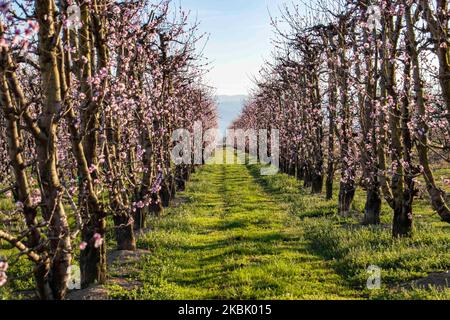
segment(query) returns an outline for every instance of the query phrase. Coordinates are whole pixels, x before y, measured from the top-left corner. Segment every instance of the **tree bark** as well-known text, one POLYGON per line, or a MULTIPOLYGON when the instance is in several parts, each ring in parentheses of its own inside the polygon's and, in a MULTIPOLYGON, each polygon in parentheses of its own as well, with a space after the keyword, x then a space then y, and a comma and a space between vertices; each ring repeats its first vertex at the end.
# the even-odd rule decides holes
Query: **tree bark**
MULTIPOLYGON (((81 233, 82 241, 88 244, 86 248, 80 252, 81 286, 85 288, 94 283, 106 283, 106 243, 105 239, 106 227, 106 215, 95 194, 93 182, 97 177, 97 171, 92 169, 98 165, 98 142, 100 101, 94 102, 92 89, 88 80, 92 78, 93 59, 93 31, 98 32, 99 25, 93 26, 93 19, 98 13, 91 14, 88 3, 80 5, 82 26, 80 30, 80 53, 86 60, 81 69, 80 76, 81 91, 86 95, 85 101, 86 107, 80 112, 81 122, 81 133, 76 133, 74 127, 72 135, 75 153, 78 162, 80 179, 79 184, 79 203, 84 225, 81 233), (95 234, 99 234, 103 241, 97 248, 93 239, 95 234)), ((99 60, 102 66, 106 65, 106 56, 99 60)), ((73 119, 69 122, 73 127, 77 120, 73 119)))
POLYGON ((128 215, 120 215, 116 213, 113 218, 114 220, 116 236, 117 246, 117 250, 123 250, 132 251, 136 250, 136 240, 134 234, 133 228, 133 224, 130 223, 128 215))
POLYGON ((340 111, 342 120, 342 124, 340 141, 341 175, 339 198, 339 214, 348 214, 355 195, 356 185, 354 179, 354 168, 347 162, 351 159, 350 146, 350 141, 352 133, 349 105, 348 88, 348 64, 346 54, 346 50, 347 46, 345 37, 347 28, 345 19, 341 18, 339 22, 338 35, 338 40, 340 67, 338 72, 338 76, 340 89, 340 111))
POLYGON ((62 105, 60 80, 58 70, 56 40, 57 36, 55 19, 56 13, 56 6, 53 0, 36 1, 36 13, 39 24, 39 62, 40 66, 43 98, 43 110, 38 118, 38 124, 41 131, 45 134, 47 139, 36 144, 38 165, 42 197, 42 205, 43 217, 49 223, 48 237, 50 241, 50 253, 52 262, 50 267, 49 280, 52 293, 54 299, 64 299, 66 293, 72 256, 71 255, 72 250, 69 227, 62 200, 63 189, 60 183, 57 168, 57 119, 62 105))
POLYGON ((450 56, 449 23, 450 16, 448 14, 449 7, 448 0, 436 0, 436 12, 432 11, 429 0, 419 0, 423 10, 423 17, 427 22, 431 37, 432 42, 434 45, 439 64, 439 80, 447 111, 447 119, 450 129, 450 56))
MULTIPOLYGON (((33 250, 42 255, 43 249, 37 248, 41 242, 41 234, 36 224, 37 208, 31 201, 31 192, 30 188, 22 151, 24 147, 20 131, 20 116, 13 104, 13 99, 10 93, 10 83, 14 85, 18 84, 15 72, 12 66, 11 56, 5 47, 1 49, 0 75, 1 73, 0 86, 1 90, 0 95, 1 104, 2 108, 0 110, 4 113, 7 123, 6 131, 7 135, 9 156, 15 179, 16 191, 17 189, 16 201, 23 203, 23 213, 28 230, 27 235, 27 244, 28 250, 33 250)), ((52 298, 52 294, 48 277, 50 269, 50 259, 38 257, 38 261, 31 260, 37 264, 33 272, 38 296, 42 300, 48 300, 52 298)), ((21 108, 25 98, 20 90, 20 96, 15 98, 21 108)), ((3 34, 3 26, 0 26, 0 34, 3 34)), ((17 93, 20 88, 15 88, 17 93)))
POLYGON ((333 62, 335 55, 331 46, 333 42, 332 38, 333 36, 331 32, 327 32, 322 38, 327 49, 327 66, 329 71, 328 82, 329 101, 328 106, 328 135, 327 158, 326 181, 326 200, 331 200, 333 197, 333 188, 335 169, 335 133, 336 127, 335 123, 336 119, 337 92, 336 73, 335 66, 333 62))
POLYGON ((419 58, 416 45, 416 40, 413 20, 411 14, 411 9, 408 5, 405 11, 408 41, 410 45, 410 55, 413 72, 415 98, 416 112, 419 117, 418 124, 418 128, 417 141, 416 145, 420 163, 422 167, 428 193, 430 197, 433 209, 438 213, 443 221, 450 223, 450 211, 444 199, 444 192, 436 185, 430 164, 428 153, 428 136, 429 128, 425 121, 426 115, 424 92, 420 70, 419 58))

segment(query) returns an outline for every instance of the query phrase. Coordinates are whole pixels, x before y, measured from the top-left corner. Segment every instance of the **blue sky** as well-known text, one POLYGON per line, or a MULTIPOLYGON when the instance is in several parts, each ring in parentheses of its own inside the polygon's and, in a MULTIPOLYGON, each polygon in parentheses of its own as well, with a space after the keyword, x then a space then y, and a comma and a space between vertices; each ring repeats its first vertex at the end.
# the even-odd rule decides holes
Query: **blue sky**
POLYGON ((270 17, 269 12, 274 16, 279 16, 279 9, 286 0, 174 0, 174 4, 180 5, 184 9, 190 11, 193 18, 197 17, 200 22, 200 31, 208 33, 210 37, 204 52, 211 64, 212 69, 207 77, 207 81, 216 88, 219 95, 228 95, 247 94, 252 85, 251 76, 257 74, 265 59, 269 58, 272 49, 271 40, 273 36, 273 31, 270 25, 270 17))

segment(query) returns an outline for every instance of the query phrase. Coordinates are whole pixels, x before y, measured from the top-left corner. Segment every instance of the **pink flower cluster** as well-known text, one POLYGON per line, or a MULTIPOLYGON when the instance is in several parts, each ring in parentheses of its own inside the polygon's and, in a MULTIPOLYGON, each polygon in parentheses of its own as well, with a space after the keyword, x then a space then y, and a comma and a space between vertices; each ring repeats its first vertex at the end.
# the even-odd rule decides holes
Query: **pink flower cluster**
POLYGON ((0 261, 0 287, 4 285, 7 281, 7 277, 6 272, 8 268, 8 263, 6 262, 0 261))
MULTIPOLYGON (((100 234, 99 233, 95 233, 93 236, 92 240, 93 240, 94 247, 98 249, 102 244, 103 244, 104 240, 100 234)), ((79 248, 82 252, 83 251, 87 248, 88 244, 88 243, 84 241, 80 243, 79 248)))

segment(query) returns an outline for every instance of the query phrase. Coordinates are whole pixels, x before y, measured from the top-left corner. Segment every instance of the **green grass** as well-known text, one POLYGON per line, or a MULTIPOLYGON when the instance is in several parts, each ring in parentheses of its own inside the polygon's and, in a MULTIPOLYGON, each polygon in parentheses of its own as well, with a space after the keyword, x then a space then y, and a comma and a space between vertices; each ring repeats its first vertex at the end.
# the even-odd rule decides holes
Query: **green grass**
MULTIPOLYGON (((8 259, 10 265, 8 271, 7 270, 8 282, 2 287, 0 287, 0 300, 17 299, 23 298, 22 292, 32 290, 34 285, 32 275, 32 264, 23 256, 18 256, 17 250, 13 249, 10 244, 0 240, 0 260, 8 259)), ((2 216, 1 212, 11 210, 13 207, 13 202, 8 198, 0 198, 0 220, 9 219, 5 216, 2 216)))
POLYGON ((129 279, 140 281, 143 286, 135 290, 125 290, 116 286, 110 288, 110 294, 113 298, 128 299, 351 299, 360 298, 359 293, 346 284, 338 273, 330 267, 328 262, 313 252, 305 238, 299 219, 291 215, 270 196, 263 189, 251 175, 247 167, 238 165, 209 165, 200 170, 189 184, 188 189, 182 196, 188 199, 188 203, 170 210, 168 217, 151 220, 151 232, 139 241, 140 248, 151 250, 151 254, 144 257, 134 269, 138 271, 128 275, 129 279))
MULTIPOLYGON (((353 206, 354 215, 347 217, 337 216, 337 183, 335 183, 334 200, 326 201, 323 195, 311 195, 296 179, 283 174, 273 176, 259 177, 259 166, 251 166, 252 174, 264 188, 266 192, 270 192, 279 203, 285 203, 287 211, 300 218, 305 238, 309 240, 310 245, 314 252, 330 262, 334 269, 351 285, 362 290, 366 297, 380 299, 450 299, 450 290, 422 290, 416 289, 408 291, 398 289, 399 285, 418 278, 424 277, 433 272, 447 272, 450 268, 450 225, 441 222, 430 206, 427 198, 417 199, 414 206, 415 219, 414 234, 412 238, 402 239, 393 239, 391 235, 392 211, 385 202, 382 207, 382 224, 378 226, 367 227, 361 225, 362 214, 364 206, 365 194, 363 190, 358 189, 353 206), (369 265, 376 265, 382 269, 382 279, 383 285, 381 290, 370 291, 365 288, 368 275, 366 271, 369 265)), ((448 170, 441 170, 441 174, 447 174, 448 170)))
MULTIPOLYGON (((108 287, 111 298, 121 299, 373 299, 450 299, 450 290, 399 289, 400 285, 435 272, 444 272, 450 270, 450 225, 442 222, 430 207, 426 191, 414 203, 414 236, 410 239, 393 240, 391 236, 392 211, 384 202, 382 208, 382 225, 375 227, 365 227, 360 224, 365 200, 365 192, 358 189, 353 206, 353 216, 341 217, 337 215, 337 183, 335 183, 334 200, 326 201, 323 195, 311 195, 296 179, 283 174, 272 176, 259 176, 260 166, 226 165, 208 165, 198 170, 189 183, 186 192, 178 195, 187 201, 175 208, 167 209, 164 217, 149 219, 151 231, 139 239, 138 246, 150 252, 129 268, 115 275, 139 282, 143 286, 133 289, 112 285, 108 287), (370 264, 382 267, 382 290, 366 290, 367 268, 370 264)), ((21 292, 31 290, 34 286, 30 272, 33 266, 23 256, 8 269, 9 282, 0 289, 0 299, 22 298, 21 292)), ((443 185, 441 177, 450 178, 450 168, 435 169, 437 183, 449 193, 449 186, 443 185)), ((16 253, 9 245, 0 243, 0 255, 12 258, 16 253)), ((0 209, 8 209, 12 205, 8 199, 0 199, 0 209)), ((113 235, 109 233, 108 248, 114 248, 113 235)))
MULTIPOLYGON (((110 293, 113 298, 126 299, 362 299, 450 299, 450 290, 399 289, 400 285, 435 272, 447 271, 450 267, 450 239, 449 226, 439 221, 429 206, 426 198, 417 200, 414 209, 416 213, 414 236, 410 239, 392 240, 390 228, 393 213, 385 204, 382 209, 382 225, 377 227, 363 227, 360 223, 361 214, 346 218, 337 216, 337 200, 326 201, 322 195, 311 196, 296 179, 282 174, 263 177, 259 175, 260 166, 225 166, 211 165, 203 168, 193 178, 183 196, 189 202, 179 207, 170 209, 167 217, 151 220, 151 232, 139 241, 139 246, 152 252, 141 260, 128 277, 142 283, 142 287, 134 290, 126 290, 118 286, 110 287, 110 293), (382 288, 378 290, 366 290, 367 267, 373 264, 382 268, 382 288)), ((354 212, 361 212, 364 204, 364 191, 358 190, 353 207, 354 212)))

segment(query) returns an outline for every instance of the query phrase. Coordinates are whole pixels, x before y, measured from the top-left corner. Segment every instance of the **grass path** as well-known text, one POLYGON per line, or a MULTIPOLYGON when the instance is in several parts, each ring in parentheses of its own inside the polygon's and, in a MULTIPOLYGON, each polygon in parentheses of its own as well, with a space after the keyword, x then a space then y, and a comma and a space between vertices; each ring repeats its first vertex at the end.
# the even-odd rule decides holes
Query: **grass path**
POLYGON ((192 179, 186 192, 179 195, 188 201, 175 208, 170 209, 166 217, 151 221, 151 231, 139 241, 139 246, 152 252, 140 260, 127 275, 130 280, 141 282, 142 286, 133 290, 125 290, 118 286, 111 286, 110 297, 132 299, 350 299, 359 298, 358 292, 346 286, 343 280, 323 259, 311 252, 302 232, 301 221, 292 215, 265 192, 250 173, 248 167, 241 165, 208 165, 199 170, 192 179))

